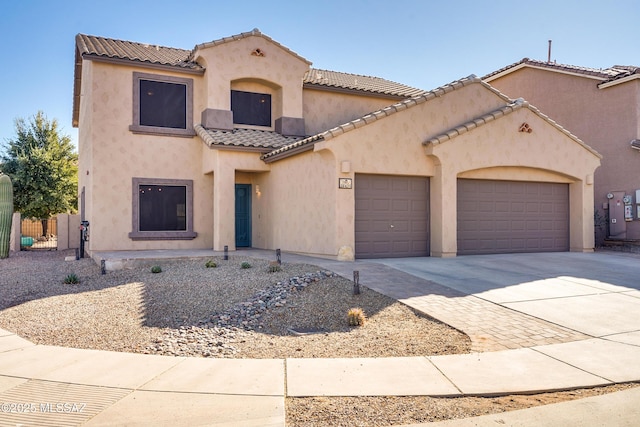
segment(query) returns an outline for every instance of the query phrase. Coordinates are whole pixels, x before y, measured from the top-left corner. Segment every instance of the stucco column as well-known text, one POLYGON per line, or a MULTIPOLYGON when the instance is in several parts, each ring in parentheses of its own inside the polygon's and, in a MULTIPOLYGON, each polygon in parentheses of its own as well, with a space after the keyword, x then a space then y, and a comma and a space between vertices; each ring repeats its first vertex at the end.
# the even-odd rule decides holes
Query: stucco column
POLYGON ((430 180, 430 209, 431 217, 430 224, 431 246, 431 256, 438 257, 454 257, 457 253, 457 186, 456 173, 438 165, 435 174, 430 180))
POLYGON ((234 169, 224 165, 220 162, 214 172, 213 177, 213 249, 221 252, 226 244, 230 250, 235 250, 235 173, 234 169))
POLYGON ((585 181, 577 181, 569 185, 570 211, 570 250, 574 252, 593 252, 595 244, 593 211, 594 201, 594 192, 593 185, 586 184, 585 181))

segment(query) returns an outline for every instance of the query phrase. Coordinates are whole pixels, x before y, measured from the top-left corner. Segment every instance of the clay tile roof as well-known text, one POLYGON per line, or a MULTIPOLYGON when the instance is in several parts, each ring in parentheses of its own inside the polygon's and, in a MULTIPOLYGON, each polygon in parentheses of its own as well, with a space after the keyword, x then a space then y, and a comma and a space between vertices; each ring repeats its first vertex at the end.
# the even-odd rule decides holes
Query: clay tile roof
POLYGON ((139 43, 81 34, 76 35, 76 45, 79 52, 83 57, 89 56, 93 57, 109 59, 133 61, 152 64, 177 67, 185 69, 199 70, 203 69, 197 63, 188 61, 191 51, 182 49, 139 43))
POLYGON ((482 79, 490 82, 493 78, 511 70, 520 68, 527 65, 534 67, 543 68, 563 72, 573 73, 595 78, 605 81, 609 81, 625 77, 636 72, 638 67, 628 66, 615 66, 603 69, 577 66, 565 64, 559 64, 555 62, 550 62, 535 60, 527 58, 523 58, 522 60, 485 75, 482 79))
POLYGON ((462 124, 450 130, 435 136, 423 142, 424 146, 433 145, 437 145, 453 139, 458 136, 471 131, 476 128, 480 127, 493 121, 510 114, 522 108, 527 108, 559 131, 563 133, 582 146, 587 150, 601 159, 603 157, 591 147, 586 144, 576 136, 541 112, 522 98, 518 98, 495 110, 462 124))
POLYGON ((377 77, 367 76, 317 69, 311 69, 304 75, 303 84, 307 87, 319 86, 331 88, 369 92, 375 94, 380 94, 406 98, 423 94, 426 91, 377 77))
POLYGON ((200 125, 196 125, 194 128, 196 132, 208 146, 220 146, 255 149, 259 151, 267 152, 292 143, 305 138, 303 137, 294 137, 284 136, 276 132, 251 129, 235 129, 228 131, 207 129, 200 125))
POLYGON ((430 91, 423 91, 420 95, 406 99, 392 105, 368 114, 362 117, 315 135, 278 148, 263 155, 261 159, 268 163, 290 155, 312 149, 315 143, 322 140, 327 140, 394 114, 441 96, 445 94, 474 83, 481 84, 502 98, 508 101, 508 98, 489 85, 482 82, 476 75, 471 75, 467 77, 450 83, 430 91))
POLYGON ((261 37, 265 39, 286 51, 296 57, 310 65, 312 63, 295 52, 266 35, 262 33, 259 29, 255 28, 251 32, 246 32, 231 36, 196 45, 188 59, 192 60, 197 50, 206 48, 245 38, 254 36, 261 37))

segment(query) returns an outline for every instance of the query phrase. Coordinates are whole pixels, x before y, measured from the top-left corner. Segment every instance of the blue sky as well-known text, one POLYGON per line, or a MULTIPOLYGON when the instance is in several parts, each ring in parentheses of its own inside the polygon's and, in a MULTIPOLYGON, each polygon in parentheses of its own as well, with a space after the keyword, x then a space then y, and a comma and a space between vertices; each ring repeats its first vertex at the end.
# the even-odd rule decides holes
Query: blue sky
POLYGON ((311 61, 316 68, 376 76, 425 89, 431 89, 470 74, 481 76, 526 57, 547 60, 548 39, 553 39, 552 59, 560 63, 600 68, 616 65, 640 65, 640 45, 637 31, 640 14, 640 0, 618 0, 612 3, 591 0, 481 1, 437 0, 341 0, 304 1, 130 0, 21 0, 1 2, 0 11, 0 34, 2 95, 0 99, 0 145, 15 136, 14 118, 28 118, 41 109, 51 119, 57 119, 64 133, 77 140, 77 131, 71 124, 74 51, 74 35, 80 33, 188 49, 198 44, 258 28, 264 33, 311 61))

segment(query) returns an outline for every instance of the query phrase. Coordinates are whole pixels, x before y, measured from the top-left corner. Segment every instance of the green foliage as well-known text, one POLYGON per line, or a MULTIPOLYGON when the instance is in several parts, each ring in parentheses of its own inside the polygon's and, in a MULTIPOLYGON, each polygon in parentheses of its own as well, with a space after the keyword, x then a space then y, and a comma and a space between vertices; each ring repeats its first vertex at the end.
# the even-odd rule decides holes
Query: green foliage
POLYGON ((280 265, 277 261, 272 261, 274 262, 270 262, 268 271, 271 273, 278 272, 280 272, 282 269, 280 265))
POLYGON ((64 280, 64 284, 79 284, 79 279, 76 274, 72 273, 68 275, 67 275, 64 280))
POLYGON ((158 273, 162 272, 162 270, 160 266, 158 265, 156 265, 152 267, 151 270, 152 273, 158 273))
POLYGON ((4 151, 0 157, 2 171, 10 177, 13 183, 14 195, 14 210, 21 213, 24 218, 46 219, 58 213, 75 212, 77 205, 78 170, 77 166, 78 158, 69 136, 61 135, 56 119, 49 121, 43 113, 40 111, 27 122, 22 118, 14 120, 17 136, 3 145, 4 151))
POLYGON ((365 324, 366 320, 366 316, 364 312, 361 308, 351 308, 348 312, 347 316, 348 320, 348 324, 351 326, 361 326, 365 324))
POLYGON ((217 263, 212 260, 208 260, 205 264, 205 267, 208 268, 215 268, 217 267, 217 263))
POLYGON ((252 267, 250 263, 245 261, 241 263, 241 268, 244 269, 248 269, 252 267))
POLYGON ((13 206, 13 199, 12 184, 10 178, 6 175, 0 173, 0 259, 7 258, 9 255, 11 230, 12 226, 13 206))

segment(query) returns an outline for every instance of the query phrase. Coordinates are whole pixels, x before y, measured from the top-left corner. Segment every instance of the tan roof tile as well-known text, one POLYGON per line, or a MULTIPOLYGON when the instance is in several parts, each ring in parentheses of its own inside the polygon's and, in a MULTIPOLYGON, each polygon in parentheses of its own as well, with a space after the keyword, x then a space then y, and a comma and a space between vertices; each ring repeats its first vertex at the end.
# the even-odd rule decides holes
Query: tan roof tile
MULTIPOLYGON (((160 46, 82 34, 76 35, 76 45, 79 53, 84 59, 99 58, 113 60, 132 61, 146 64, 176 67, 186 70, 204 72, 203 68, 192 59, 197 50, 248 37, 256 36, 264 38, 311 65, 310 62, 258 30, 255 30, 197 45, 191 50, 160 46)), ((303 84, 307 87, 315 87, 320 89, 354 91, 360 93, 367 93, 393 97, 402 99, 423 94, 423 90, 377 77, 358 75, 326 70, 310 69, 303 78, 303 84)))
POLYGON ((403 98, 418 96, 426 91, 377 77, 359 75, 319 69, 310 69, 305 75, 303 79, 303 84, 307 87, 319 86, 323 88, 330 88, 366 92, 403 98))
POLYGON ((312 149, 315 142, 322 140, 327 140, 359 127, 356 123, 363 120, 368 124, 417 105, 444 94, 473 83, 478 83, 483 85, 495 93, 503 99, 508 100, 508 98, 495 89, 483 82, 474 75, 456 81, 428 92, 423 91, 419 96, 409 98, 392 105, 371 113, 342 125, 310 137, 282 147, 272 151, 260 157, 265 161, 270 162, 289 155, 293 152, 301 152, 304 145, 308 151, 312 149))
POLYGON ((284 136, 276 132, 251 129, 234 129, 231 131, 226 131, 210 129, 206 129, 200 125, 196 125, 194 128, 197 134, 210 146, 220 146, 255 149, 267 152, 285 145, 290 144, 305 138, 303 137, 294 137, 284 136))
POLYGON ((496 120, 522 108, 527 108, 560 131, 581 145, 586 149, 600 158, 602 158, 602 156, 576 136, 541 112, 522 98, 518 98, 495 110, 461 125, 455 128, 435 136, 423 142, 423 145, 436 145, 441 144, 467 132, 496 120))
POLYGON ((523 58, 522 60, 485 75, 482 79, 490 82, 493 79, 503 74, 528 65, 533 67, 544 68, 557 71, 577 74, 600 79, 606 82, 622 78, 635 73, 638 71, 638 67, 632 66, 614 66, 609 68, 601 69, 563 64, 559 64, 555 62, 546 62, 527 58, 523 58))
POLYGON ((78 50, 83 57, 93 57, 133 61, 151 64, 171 66, 187 69, 198 70, 203 69, 197 63, 187 61, 192 51, 182 49, 132 42, 88 35, 78 34, 76 37, 76 45, 78 50))
POLYGON ((189 60, 193 60, 193 56, 198 49, 204 49, 210 47, 219 45, 249 37, 261 37, 265 39, 303 61, 311 65, 311 62, 301 56, 287 47, 281 44, 270 37, 264 34, 259 30, 259 29, 255 28, 252 31, 246 32, 231 36, 196 45, 192 52, 192 54, 189 58, 189 60))

